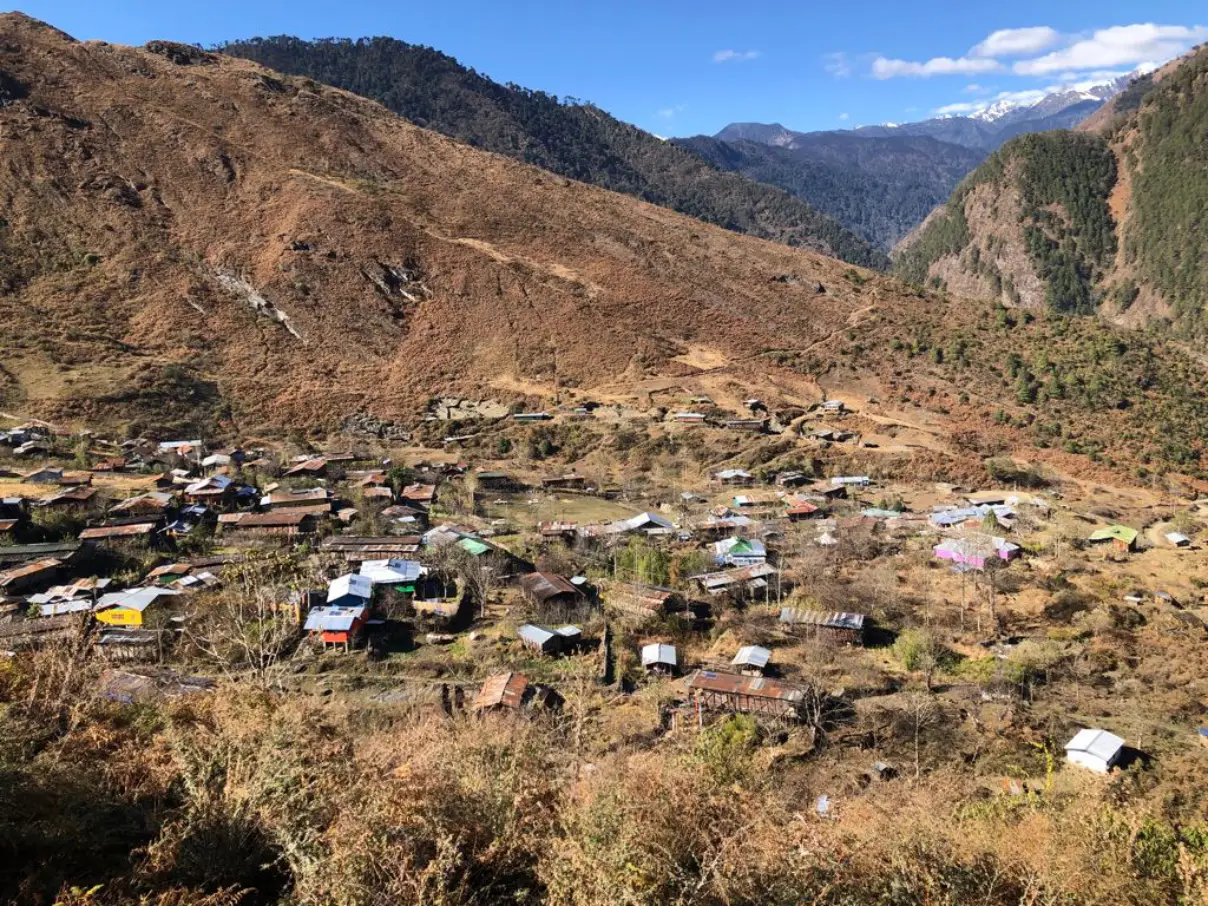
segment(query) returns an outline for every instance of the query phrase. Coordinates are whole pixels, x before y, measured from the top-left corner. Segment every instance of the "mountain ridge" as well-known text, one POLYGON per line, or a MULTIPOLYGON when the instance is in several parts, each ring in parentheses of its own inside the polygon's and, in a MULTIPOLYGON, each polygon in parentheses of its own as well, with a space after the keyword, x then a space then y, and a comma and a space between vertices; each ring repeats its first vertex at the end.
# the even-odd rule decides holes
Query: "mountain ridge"
POLYGON ((251 59, 278 71, 306 77, 371 98, 416 123, 477 147, 505 155, 564 176, 627 194, 738 232, 819 251, 858 265, 887 269, 888 259, 834 220, 780 188, 752 182, 738 174, 721 172, 678 146, 614 118, 597 107, 518 86, 498 84, 439 51, 386 37, 305 41, 287 35, 229 42, 214 49, 226 54, 251 59))

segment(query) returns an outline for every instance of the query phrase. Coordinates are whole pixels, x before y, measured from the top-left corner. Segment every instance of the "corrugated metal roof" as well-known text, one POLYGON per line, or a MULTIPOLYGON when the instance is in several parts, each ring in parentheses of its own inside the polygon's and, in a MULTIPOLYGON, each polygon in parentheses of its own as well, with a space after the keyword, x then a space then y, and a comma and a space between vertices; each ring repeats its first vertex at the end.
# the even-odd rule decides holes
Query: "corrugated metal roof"
POLYGON ((644 667, 661 664, 674 667, 678 665, 677 649, 672 645, 657 643, 652 643, 644 646, 641 651, 641 662, 644 667))
POLYGON ((277 527, 299 527, 309 518, 313 518, 315 514, 292 509, 281 511, 276 511, 265 513, 248 513, 242 514, 240 519, 232 524, 238 528, 277 527))
POLYGON ((361 563, 359 571, 361 575, 366 577, 374 584, 387 584, 413 582, 417 580, 427 571, 419 562, 397 559, 383 559, 381 560, 366 560, 361 563))
POLYGON ((742 646, 731 662, 734 666, 747 666, 762 669, 767 666, 771 658, 771 650, 758 646, 742 646))
POLYGON ((78 537, 81 541, 100 540, 116 537, 131 537, 152 534, 157 525, 154 521, 144 523, 135 523, 127 525, 105 526, 84 529, 78 537))
POLYGON ((1105 730, 1095 728, 1081 729, 1064 747, 1067 752, 1083 752, 1109 763, 1124 746, 1125 740, 1105 730))
POLYGON ((544 601, 559 595, 568 594, 576 597, 581 593, 568 580, 561 576, 549 573, 534 572, 523 576, 520 581, 525 593, 539 601, 544 601))
POLYGON ((819 611, 788 607, 782 607, 780 614, 780 622, 793 625, 811 625, 830 628, 859 631, 863 629, 866 617, 861 614, 846 612, 835 612, 819 611))
POLYGON ((0 587, 8 586, 18 580, 38 575, 44 572, 56 569, 62 566, 62 561, 54 558, 40 560, 0 573, 0 587))
POLYGON ((731 695, 739 695, 797 703, 804 701, 805 689, 766 677, 755 677, 710 671, 697 671, 689 679, 687 684, 689 689, 699 690, 731 695))
POLYGON ((323 606, 313 608, 307 616, 304 626, 304 631, 327 631, 342 632, 350 630, 354 623, 365 618, 367 611, 365 606, 346 607, 342 606, 323 606))
POLYGON ((178 596, 180 592, 160 587, 141 587, 103 595, 97 602, 95 609, 100 610, 112 607, 117 608, 131 609, 140 612, 144 611, 161 597, 171 597, 178 596))
POLYGON ((524 624, 517 629, 517 636, 522 640, 528 643, 543 647, 552 639, 559 637, 556 632, 548 628, 532 624, 524 624))
POLYGON ((494 675, 485 681, 473 704, 475 710, 501 706, 517 709, 522 708, 524 695, 530 683, 524 675, 510 672, 494 675))
POLYGON ((372 598, 373 590, 373 584, 368 576, 349 573, 338 577, 330 583, 327 595, 327 601, 331 602, 349 596, 363 599, 367 601, 372 598))

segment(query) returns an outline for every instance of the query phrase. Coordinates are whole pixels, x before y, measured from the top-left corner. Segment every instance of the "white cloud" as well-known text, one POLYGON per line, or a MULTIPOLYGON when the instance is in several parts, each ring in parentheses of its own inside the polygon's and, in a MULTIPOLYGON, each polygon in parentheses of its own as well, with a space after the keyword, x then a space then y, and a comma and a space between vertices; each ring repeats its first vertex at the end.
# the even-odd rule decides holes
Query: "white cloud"
POLYGON ((1001 29, 993 32, 970 51, 971 56, 993 58, 1032 55, 1053 46, 1062 40, 1061 34, 1049 26, 1037 26, 1012 29, 1001 29))
POLYGON ((846 112, 838 114, 838 119, 842 121, 846 121, 850 119, 850 114, 846 112))
POLYGON ((1002 65, 995 60, 984 58, 979 59, 939 57, 922 62, 893 59, 878 57, 872 63, 872 75, 876 78, 882 80, 898 77, 912 77, 927 78, 938 75, 969 75, 1000 70, 1002 65))
POLYGON ((982 94, 992 90, 978 83, 970 83, 963 88, 961 92, 968 94, 982 94))
POLYGON ((828 53, 823 55, 823 69, 829 74, 836 78, 844 78, 849 77, 852 73, 852 66, 845 52, 840 51, 828 53))
POLYGON ((737 62, 743 62, 753 60, 760 56, 760 51, 756 50, 738 51, 731 49, 723 49, 715 52, 712 58, 714 63, 737 62))
POLYGON ((1095 31, 1091 37, 1077 40, 1069 46, 1037 58, 1019 61, 1012 66, 1016 74, 1028 76, 1046 75, 1068 71, 1095 70, 1126 65, 1134 65, 1156 60, 1166 60, 1182 54, 1196 44, 1208 39, 1208 26, 1168 26, 1146 23, 1112 27, 1095 31))
POLYGON ((671 119, 688 108, 683 103, 675 106, 665 107, 656 111, 656 116, 662 119, 671 119))

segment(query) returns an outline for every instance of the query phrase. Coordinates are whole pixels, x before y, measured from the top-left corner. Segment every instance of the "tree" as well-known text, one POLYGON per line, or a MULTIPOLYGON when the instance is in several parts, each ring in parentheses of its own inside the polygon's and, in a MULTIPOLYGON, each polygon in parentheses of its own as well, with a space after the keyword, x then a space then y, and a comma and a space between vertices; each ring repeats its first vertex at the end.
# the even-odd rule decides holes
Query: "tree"
POLYGON ((224 586, 215 597, 205 602, 186 620, 186 635, 201 655, 232 677, 249 676, 258 686, 271 686, 274 668, 294 647, 300 635, 300 613, 290 599, 302 588, 305 572, 297 558, 282 552, 259 552, 224 574, 224 586))

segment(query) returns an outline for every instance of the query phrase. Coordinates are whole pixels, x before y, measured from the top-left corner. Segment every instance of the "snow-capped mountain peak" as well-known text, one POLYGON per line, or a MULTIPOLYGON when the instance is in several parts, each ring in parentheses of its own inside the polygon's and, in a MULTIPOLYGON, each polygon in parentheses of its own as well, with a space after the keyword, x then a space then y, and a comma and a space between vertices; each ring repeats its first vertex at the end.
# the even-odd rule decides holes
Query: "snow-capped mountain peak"
POLYGON ((996 102, 984 109, 971 115, 971 118, 986 122, 993 122, 1001 118, 1012 111, 1026 105, 1019 102, 1007 99, 996 101, 996 102))

